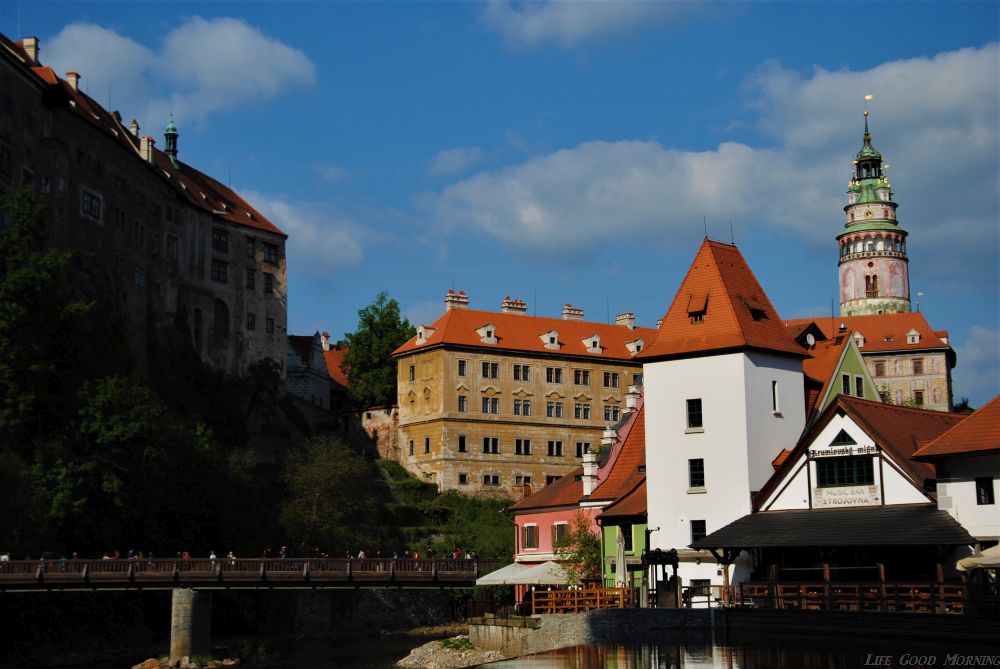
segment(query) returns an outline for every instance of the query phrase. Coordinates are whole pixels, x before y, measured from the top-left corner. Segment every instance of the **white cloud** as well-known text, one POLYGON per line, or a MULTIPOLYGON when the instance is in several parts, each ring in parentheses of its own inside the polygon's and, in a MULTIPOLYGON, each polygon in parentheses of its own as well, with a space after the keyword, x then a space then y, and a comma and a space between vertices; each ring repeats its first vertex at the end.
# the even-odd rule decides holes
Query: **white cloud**
POLYGON ((624 0, 610 1, 587 1, 552 0, 517 2, 509 0, 492 0, 486 4, 482 14, 482 21, 503 35, 506 41, 512 45, 533 47, 549 40, 569 49, 587 40, 606 38, 655 23, 667 21, 689 8, 692 3, 624 0))
POLYGON ((332 182, 338 182, 347 178, 350 172, 345 168, 340 166, 329 164, 320 164, 315 167, 316 171, 325 179, 332 182))
POLYGON ((471 147, 457 147, 438 152, 430 163, 429 169, 432 174, 443 175, 449 175, 464 172, 480 162, 483 153, 479 147, 471 147))
POLYGON ((323 203, 307 203, 293 204, 284 199, 272 197, 253 191, 247 191, 240 194, 250 203, 289 236, 286 246, 289 267, 296 272, 316 277, 327 277, 342 269, 359 265, 363 257, 362 239, 366 236, 363 228, 348 218, 331 215, 328 205, 323 203))
POLYGON ((958 368, 961 373, 955 376, 954 398, 957 403, 964 397, 970 398, 971 404, 977 408, 1000 393, 1000 331, 974 325, 964 342, 955 346, 958 359, 958 368))
POLYGON ((726 141, 710 151, 677 150, 653 141, 587 142, 492 172, 481 172, 424 197, 421 204, 430 217, 444 227, 471 226, 517 248, 542 253, 591 247, 617 239, 639 239, 668 248, 689 242, 691 229, 699 228, 703 216, 721 226, 731 220, 743 230, 750 226, 796 236, 818 247, 830 244, 838 228, 853 154, 861 147, 863 94, 876 91, 871 121, 875 145, 888 156, 902 226, 912 233, 910 253, 933 258, 935 248, 946 243, 952 252, 936 256, 933 271, 937 281, 968 280, 970 273, 995 281, 998 207, 1000 87, 1000 51, 996 44, 923 58, 892 62, 861 72, 816 70, 807 78, 770 63, 761 68, 747 84, 745 94, 759 114, 759 126, 775 140, 769 149, 726 141))
POLYGON ((203 123, 209 115, 276 98, 291 88, 310 85, 315 80, 315 67, 305 54, 263 34, 260 30, 238 19, 192 17, 166 34, 158 51, 154 51, 110 29, 90 23, 76 23, 65 26, 56 36, 43 41, 42 60, 61 73, 72 69, 83 74, 83 89, 98 101, 121 111, 125 118, 148 119, 149 123, 165 123, 169 111, 173 111, 179 122, 203 123))

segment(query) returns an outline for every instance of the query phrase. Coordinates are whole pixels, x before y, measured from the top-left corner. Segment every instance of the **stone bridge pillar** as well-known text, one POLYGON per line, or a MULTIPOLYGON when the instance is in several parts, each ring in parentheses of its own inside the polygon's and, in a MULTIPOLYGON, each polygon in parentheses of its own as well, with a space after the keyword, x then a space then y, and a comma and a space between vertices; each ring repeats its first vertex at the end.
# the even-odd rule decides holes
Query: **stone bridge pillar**
POLYGON ((211 651, 211 625, 212 603, 211 593, 185 588, 173 588, 172 594, 171 630, 170 641, 170 663, 172 664, 186 657, 209 658, 211 651))

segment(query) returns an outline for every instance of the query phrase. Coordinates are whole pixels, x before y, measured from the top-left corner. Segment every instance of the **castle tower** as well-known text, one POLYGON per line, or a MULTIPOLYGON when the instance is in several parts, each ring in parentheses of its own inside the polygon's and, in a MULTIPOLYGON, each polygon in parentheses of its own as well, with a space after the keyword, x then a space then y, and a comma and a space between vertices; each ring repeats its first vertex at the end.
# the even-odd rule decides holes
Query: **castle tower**
POLYGON ((882 156, 872 145, 868 124, 868 111, 866 107, 863 146, 854 158, 854 173, 848 185, 848 203, 844 208, 846 218, 844 231, 837 237, 839 249, 840 315, 845 316, 911 312, 906 244, 907 232, 899 226, 896 217, 897 204, 892 201, 891 185, 883 173, 882 156))

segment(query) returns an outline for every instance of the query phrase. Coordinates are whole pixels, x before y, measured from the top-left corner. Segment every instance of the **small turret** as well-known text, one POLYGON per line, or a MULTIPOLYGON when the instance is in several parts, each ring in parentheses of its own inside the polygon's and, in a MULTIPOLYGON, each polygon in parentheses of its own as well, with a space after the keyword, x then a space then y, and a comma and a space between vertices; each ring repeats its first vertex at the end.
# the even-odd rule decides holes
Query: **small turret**
POLYGON ((169 157, 174 167, 178 167, 177 154, 177 142, 179 134, 173 120, 172 112, 164 131, 165 145, 164 153, 169 157))

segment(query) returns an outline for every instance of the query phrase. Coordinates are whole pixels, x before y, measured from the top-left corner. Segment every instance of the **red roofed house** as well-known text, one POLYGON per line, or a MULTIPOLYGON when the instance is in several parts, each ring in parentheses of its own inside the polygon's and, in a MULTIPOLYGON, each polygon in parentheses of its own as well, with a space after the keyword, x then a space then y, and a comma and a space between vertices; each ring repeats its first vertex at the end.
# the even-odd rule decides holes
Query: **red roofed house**
POLYGON ((156 149, 154 138, 140 134, 138 123, 123 124, 119 112, 108 112, 82 90, 78 73, 68 72, 63 80, 39 62, 39 41, 31 36, 15 43, 0 35, 0 68, 4 84, 0 109, 0 146, 0 188, 35 188, 46 207, 49 243, 74 251, 73 280, 81 292, 108 298, 128 315, 128 335, 134 358, 145 362, 151 336, 173 332, 178 322, 186 325, 192 343, 204 361, 231 374, 243 374, 253 362, 270 357, 284 370, 287 347, 286 332, 285 234, 233 190, 179 160, 178 133, 172 119, 165 125, 163 150, 156 149))
POLYGON ((946 511, 967 528, 980 544, 981 549, 996 545, 1000 539, 1000 507, 996 504, 1000 492, 1000 396, 997 396, 981 408, 935 439, 919 448, 912 456, 918 461, 933 463, 937 470, 937 507, 946 511))
POLYGON ((632 313, 619 314, 614 325, 583 320, 583 310, 566 304, 561 319, 530 316, 523 301, 506 298, 499 313, 469 309, 466 293, 450 291, 445 298, 446 312, 432 324, 417 326, 417 335, 393 352, 398 362, 398 402, 402 464, 423 480, 436 483, 440 491, 454 489, 468 494, 513 497, 538 489, 580 466, 584 455, 600 442, 605 427, 619 421, 625 404, 625 390, 640 379, 641 365, 634 358, 653 337, 655 330, 635 327, 632 313))

